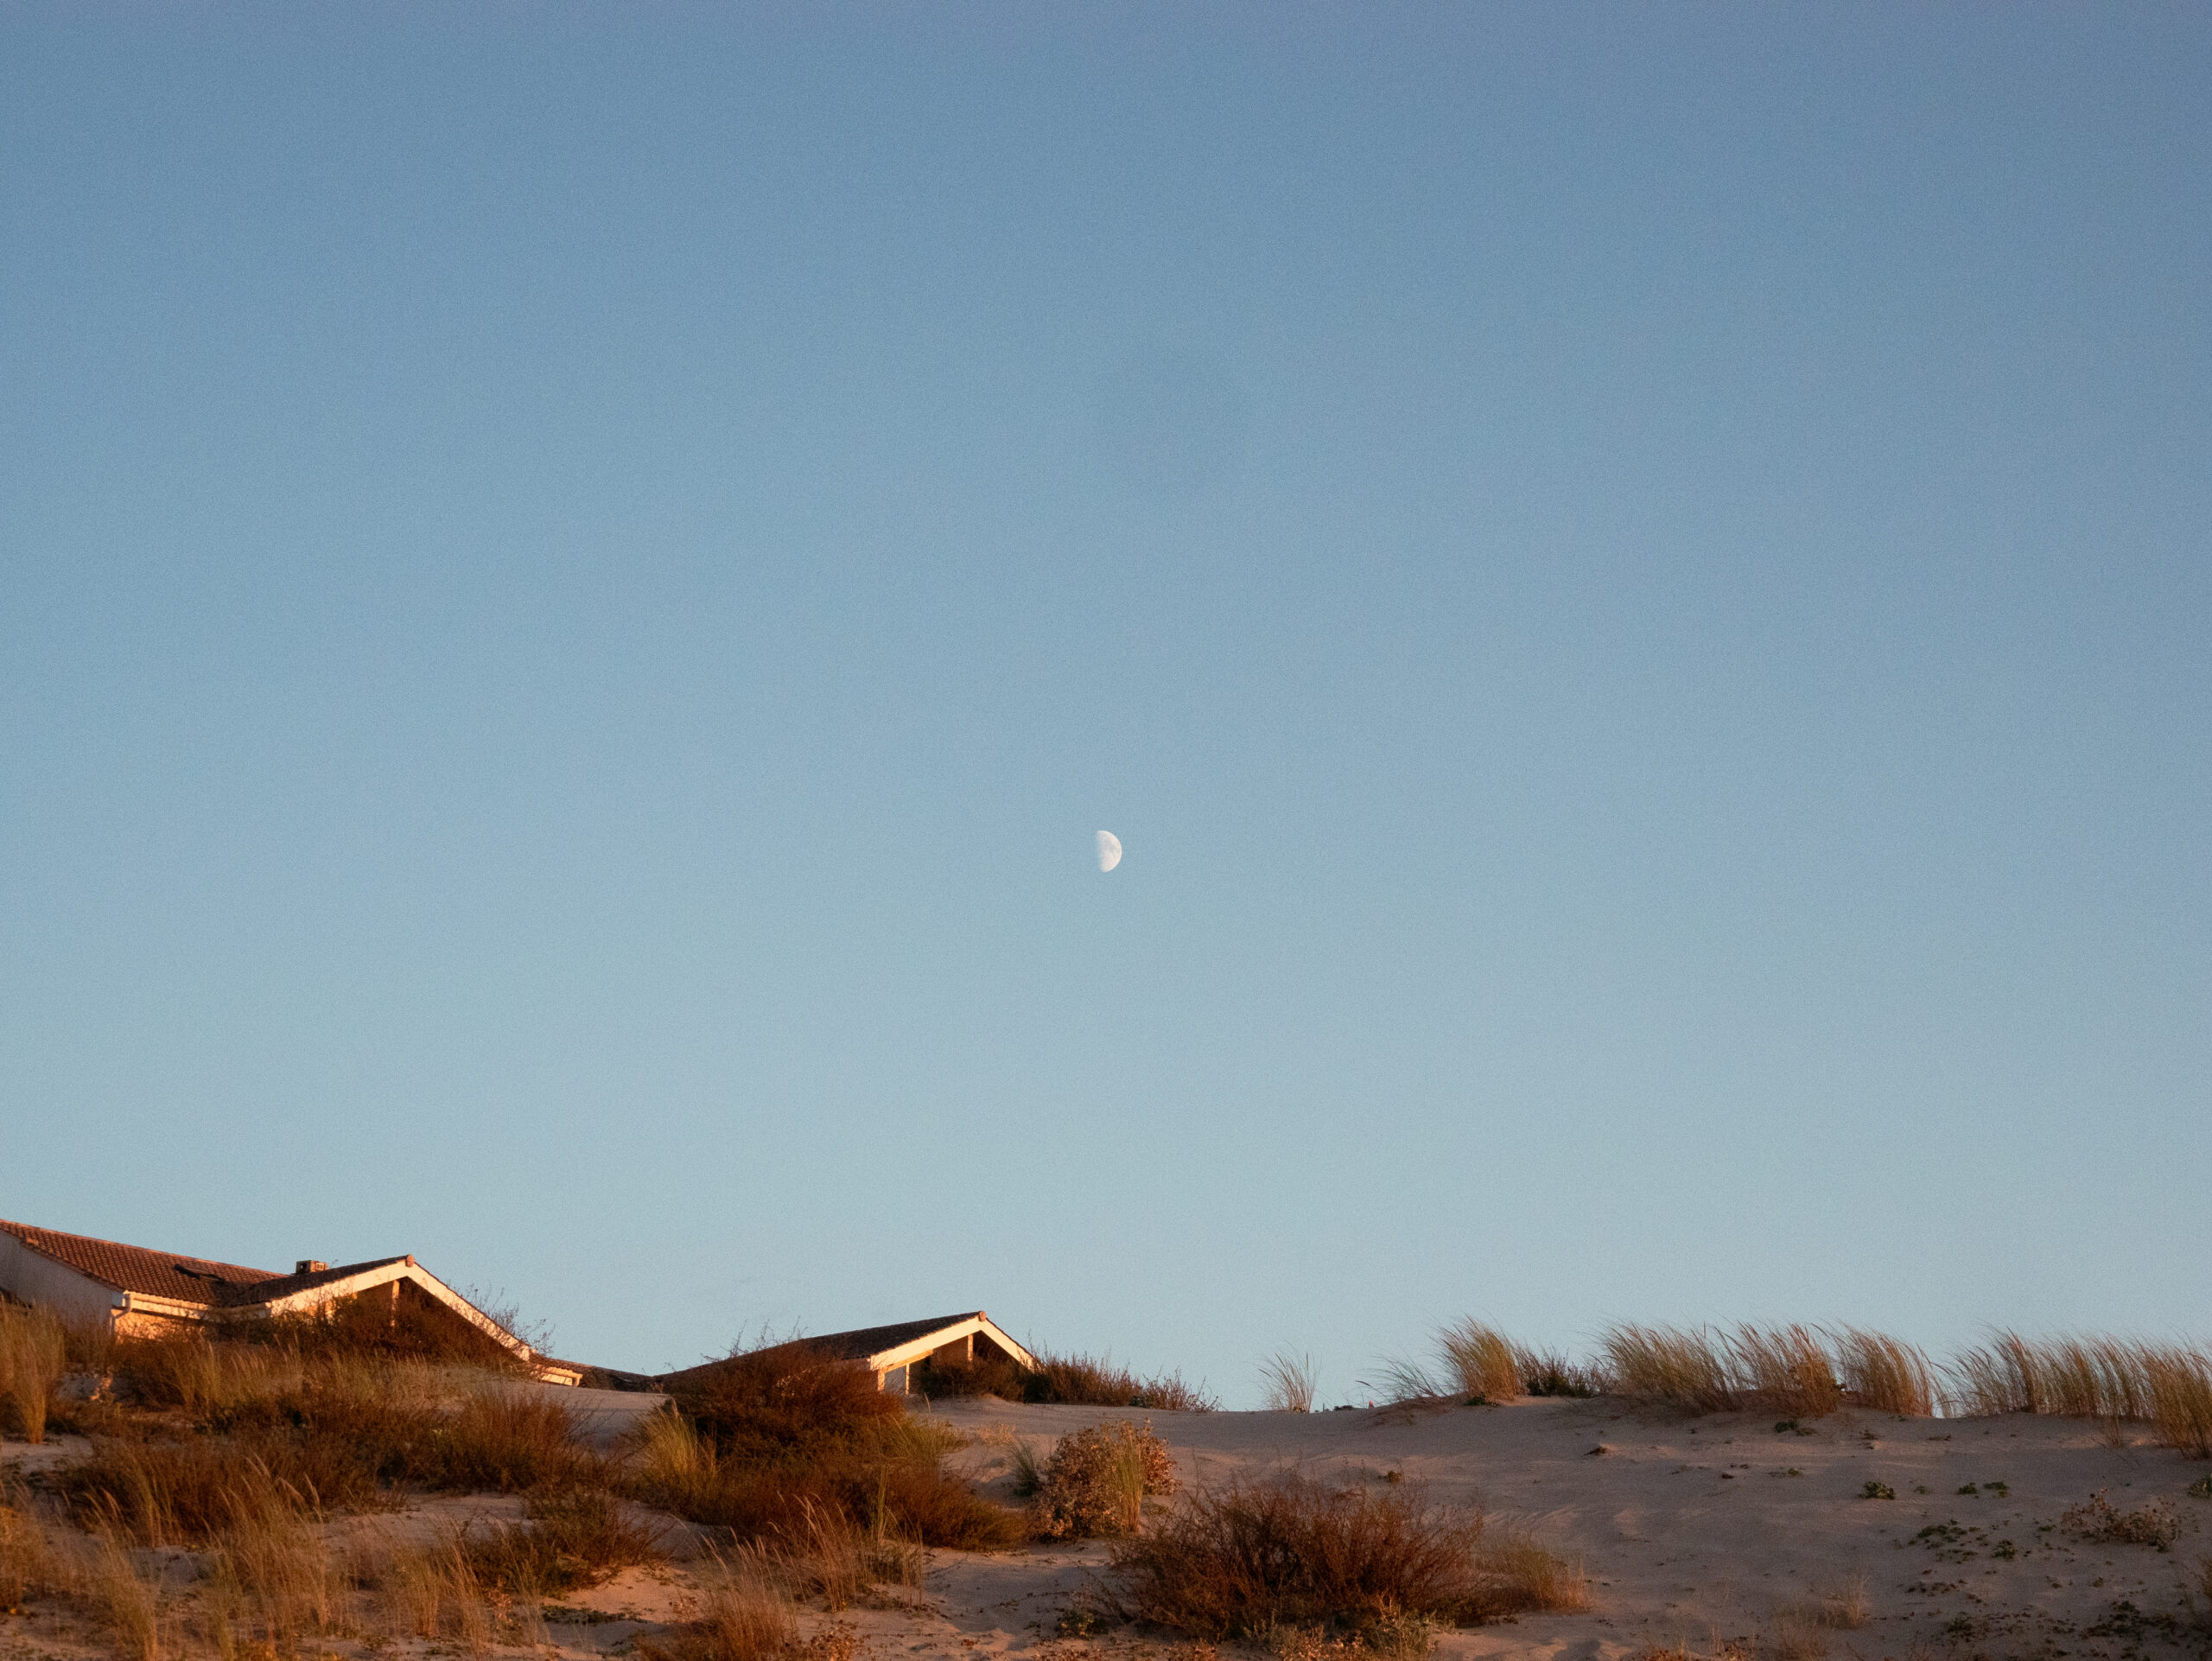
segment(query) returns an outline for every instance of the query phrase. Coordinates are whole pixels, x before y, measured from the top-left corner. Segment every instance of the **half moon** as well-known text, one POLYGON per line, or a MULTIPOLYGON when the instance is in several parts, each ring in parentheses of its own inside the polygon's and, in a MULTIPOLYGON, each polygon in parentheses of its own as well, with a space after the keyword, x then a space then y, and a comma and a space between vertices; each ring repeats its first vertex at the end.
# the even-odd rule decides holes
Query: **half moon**
POLYGON ((1122 850, 1119 839, 1111 832, 1101 829, 1096 834, 1096 844, 1100 872, 1104 873, 1113 871, 1121 861, 1122 850))

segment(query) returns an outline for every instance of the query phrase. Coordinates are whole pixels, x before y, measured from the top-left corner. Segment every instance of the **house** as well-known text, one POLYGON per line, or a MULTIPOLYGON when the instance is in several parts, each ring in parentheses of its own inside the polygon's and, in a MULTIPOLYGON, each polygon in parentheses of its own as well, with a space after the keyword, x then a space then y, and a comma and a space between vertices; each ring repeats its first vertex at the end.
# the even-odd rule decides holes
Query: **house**
POLYGON ((585 1369, 542 1355, 407 1256, 335 1267, 319 1260, 300 1260, 289 1275, 230 1264, 0 1220, 0 1294, 51 1308, 66 1321, 104 1324, 120 1335, 156 1335, 219 1321, 328 1312, 343 1308, 390 1308, 391 1318, 464 1323, 517 1357, 543 1382, 575 1385, 585 1369))
MULTIPOLYGON (((962 1365, 1001 1358, 1030 1372, 1039 1370, 1038 1359, 992 1321, 985 1312, 980 1311, 828 1334, 798 1340, 816 1352, 863 1364, 875 1375, 878 1388, 905 1393, 910 1367, 925 1360, 962 1365)), ((720 1364, 712 1362, 658 1377, 651 1382, 659 1389, 677 1389, 720 1364)))

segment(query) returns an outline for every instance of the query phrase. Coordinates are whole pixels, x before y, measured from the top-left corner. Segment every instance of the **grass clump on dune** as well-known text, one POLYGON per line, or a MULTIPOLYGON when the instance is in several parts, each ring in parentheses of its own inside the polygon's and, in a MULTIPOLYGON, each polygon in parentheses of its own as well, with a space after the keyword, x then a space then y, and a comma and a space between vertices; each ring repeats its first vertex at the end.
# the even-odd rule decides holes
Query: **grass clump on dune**
POLYGON ((0 1301, 0 1428, 35 1445, 45 1440, 49 1406, 67 1364, 64 1327, 50 1310, 0 1301))
POLYGON ((1116 1551, 1108 1598, 1112 1613, 1212 1641, 1262 1639, 1291 1630, 1357 1636, 1413 1620, 1465 1626, 1519 1613, 1584 1607, 1588 1594, 1581 1571, 1523 1536, 1490 1529, 1479 1512, 1433 1508, 1418 1488, 1376 1492, 1284 1478, 1190 1496, 1164 1521, 1116 1551))
POLYGON ((2165 1442, 2189 1458, 2212 1458, 2212 1353, 2181 1344, 2133 1342, 2100 1335, 2030 1340, 2009 1330, 1957 1356, 1948 1371, 1948 1407, 1953 1413, 1984 1416, 2025 1413, 2102 1420, 2112 1425, 2148 1421, 2165 1442))
POLYGON ((1731 1330, 1619 1323, 1602 1338, 1608 1392, 1632 1403, 1694 1413, 1750 1410, 1800 1418, 1820 1418, 1848 1403, 1902 1414, 1925 1415, 1934 1410, 1933 1371, 1918 1348, 1885 1334, 1850 1327, 1830 1330, 1796 1324, 1764 1326, 1745 1322, 1731 1330))

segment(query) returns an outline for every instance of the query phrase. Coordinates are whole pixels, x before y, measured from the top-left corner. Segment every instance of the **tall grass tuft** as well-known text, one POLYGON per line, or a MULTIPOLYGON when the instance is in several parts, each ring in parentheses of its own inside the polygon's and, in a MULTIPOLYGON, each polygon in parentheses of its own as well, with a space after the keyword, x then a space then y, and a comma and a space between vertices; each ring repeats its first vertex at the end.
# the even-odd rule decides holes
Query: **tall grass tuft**
POLYGON ((2212 1357, 2201 1348, 2177 1344, 2133 1343, 2102 1336, 2026 1340, 2008 1330, 1957 1356, 1948 1370, 1948 1407, 1955 1413, 1980 1416, 2031 1412, 2101 1420, 2115 1431, 2124 1422, 2148 1421, 2154 1424, 2161 1439, 2189 1457, 2212 1457, 2212 1357))
POLYGON ((645 1661, 772 1661, 796 1649, 798 1628, 793 1605, 772 1565, 753 1554, 741 1551, 727 1559, 718 1557, 702 1589, 699 1616, 673 1632, 657 1639, 639 1638, 636 1648, 645 1661))
POLYGON ((1612 1392, 1637 1404, 1662 1406, 1694 1413, 1726 1410, 1737 1406, 1738 1396, 1732 1374, 1731 1358, 1725 1343, 1711 1329, 1619 1323, 1607 1329, 1601 1339, 1604 1364, 1612 1392))
POLYGON ((1471 1400, 1510 1402, 1522 1393, 1522 1371, 1514 1346, 1502 1333, 1470 1316, 1441 1329, 1437 1336, 1436 1344, 1461 1396, 1471 1400))
POLYGON ((2212 1359, 2203 1351, 2180 1346, 2145 1345, 2137 1352, 2150 1416, 2155 1422, 2162 1439, 2189 1458, 2212 1458, 2212 1359))
POLYGON ((1836 1372, 1846 1391, 1859 1407, 1909 1416, 1929 1416, 1936 1410, 1936 1397, 1934 1371, 1924 1353, 1916 1346, 1889 1335, 1847 1325, 1827 1332, 1834 1355, 1836 1372))
POLYGON ((1732 1382, 1737 1405, 1801 1418, 1826 1416, 1842 1404, 1843 1394, 1834 1366, 1815 1331, 1800 1324, 1765 1327, 1745 1322, 1722 1341, 1732 1365, 1732 1382))
POLYGON ((2017 1413, 2034 1413, 2047 1410, 2050 1397, 2040 1359, 2031 1346, 2010 1331, 1993 1333, 1986 1344, 1959 1352, 1947 1369, 1949 1384, 1946 1403, 1953 1412, 1978 1416, 2017 1413))
POLYGON ((1304 1479, 1285 1478, 1192 1496, 1152 1531, 1116 1551, 1110 1597, 1115 1613, 1210 1640, 1253 1640, 1287 1630, 1318 1629, 1357 1634, 1413 1617, 1464 1626, 1522 1611, 1580 1607, 1587 1596, 1580 1572, 1523 1536, 1489 1536, 1480 1513, 1433 1509, 1418 1490, 1335 1490, 1304 1479))
POLYGON ((1268 1410, 1312 1412, 1317 1391, 1317 1376, 1309 1355, 1294 1355, 1286 1351, 1276 1353, 1262 1365, 1261 1372, 1264 1404, 1268 1410))
POLYGON ((42 1307, 0 1302, 0 1418, 27 1442, 44 1442, 50 1402, 67 1365, 64 1327, 53 1312, 42 1307))

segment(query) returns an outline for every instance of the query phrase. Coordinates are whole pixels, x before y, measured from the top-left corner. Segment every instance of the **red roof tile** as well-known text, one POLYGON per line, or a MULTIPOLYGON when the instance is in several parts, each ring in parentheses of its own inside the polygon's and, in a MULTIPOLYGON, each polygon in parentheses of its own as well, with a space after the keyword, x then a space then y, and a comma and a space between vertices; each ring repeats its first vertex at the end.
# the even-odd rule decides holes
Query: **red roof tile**
POLYGON ((117 1289, 199 1304, 232 1303, 252 1300, 238 1296, 240 1289, 292 1278, 267 1270, 196 1258, 0 1220, 0 1227, 35 1251, 117 1289))

